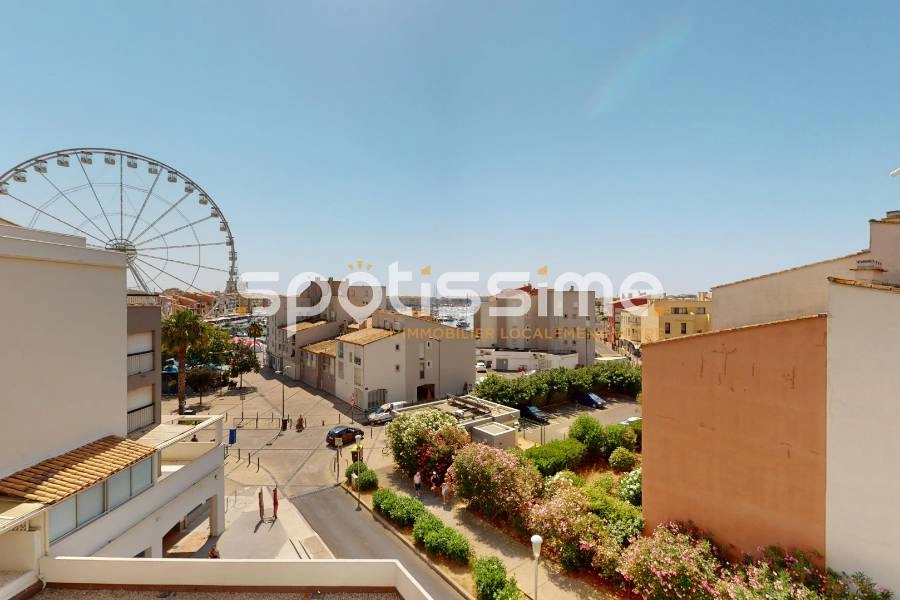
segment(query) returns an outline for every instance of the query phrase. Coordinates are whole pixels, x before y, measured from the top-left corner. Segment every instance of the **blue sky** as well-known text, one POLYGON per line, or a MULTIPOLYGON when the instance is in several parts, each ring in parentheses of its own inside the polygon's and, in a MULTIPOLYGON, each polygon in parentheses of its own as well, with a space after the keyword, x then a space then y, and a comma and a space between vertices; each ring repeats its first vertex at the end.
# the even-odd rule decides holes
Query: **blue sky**
POLYGON ((433 270, 512 270, 603 271, 617 283, 634 270, 654 273, 670 291, 689 291, 866 247, 868 220, 900 206, 900 183, 886 176, 900 161, 898 3, 780 2, 567 2, 232 2, 85 3, 9 3, 0 49, 6 66, 0 98, 0 171, 38 153, 73 146, 106 146, 128 149, 163 160, 190 175, 214 197, 233 226, 242 271, 273 270, 288 276, 305 269, 342 276, 357 258, 373 264, 379 276, 393 260, 414 271, 429 263, 433 270))

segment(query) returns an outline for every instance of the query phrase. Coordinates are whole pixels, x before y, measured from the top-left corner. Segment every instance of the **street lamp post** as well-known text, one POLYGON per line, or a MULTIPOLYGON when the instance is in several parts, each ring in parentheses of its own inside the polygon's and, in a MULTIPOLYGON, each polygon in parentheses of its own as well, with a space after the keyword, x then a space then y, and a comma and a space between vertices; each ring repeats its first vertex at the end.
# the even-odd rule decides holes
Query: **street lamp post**
MULTIPOLYGON (((355 436, 357 447, 356 445, 357 455, 357 461, 362 462, 362 454, 361 441, 363 436, 360 433, 355 436)), ((356 485, 358 503, 357 510, 361 510, 361 500, 359 480, 358 476, 358 472, 354 472, 354 481, 356 485)))
POLYGON ((538 600, 538 575, 539 571, 538 567, 541 547, 543 540, 540 535, 535 534, 531 537, 532 551, 535 562, 534 583, 534 593, 533 600, 538 600))
POLYGON ((283 376, 283 372, 279 370, 275 372, 281 379, 282 387, 282 408, 281 412, 282 418, 281 431, 286 431, 285 404, 285 386, 283 376))

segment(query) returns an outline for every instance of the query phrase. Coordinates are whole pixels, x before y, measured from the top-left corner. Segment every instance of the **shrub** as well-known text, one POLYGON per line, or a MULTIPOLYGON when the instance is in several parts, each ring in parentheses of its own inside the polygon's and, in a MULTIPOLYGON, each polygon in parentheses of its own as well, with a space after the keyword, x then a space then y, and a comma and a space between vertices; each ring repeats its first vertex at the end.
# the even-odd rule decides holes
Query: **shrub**
POLYGON ((594 458, 601 456, 605 443, 604 427, 595 419, 587 415, 579 415, 569 428, 569 437, 581 442, 586 448, 587 452, 594 458))
POLYGON ((373 507, 375 511, 387 516, 399 497, 392 490, 385 488, 375 491, 372 497, 373 507))
POLYGON ((621 447, 632 452, 635 447, 636 435, 630 426, 618 424, 610 425, 603 428, 604 440, 601 452, 604 458, 608 460, 613 451, 617 448, 621 447))
POLYGON ((463 564, 468 563, 470 556, 470 548, 468 540, 461 534, 452 528, 445 526, 441 526, 440 528, 427 532, 424 536, 423 542, 426 550, 431 553, 443 555, 452 561, 463 564))
POLYGON ((459 496, 470 501, 470 505, 481 510, 488 516, 511 520, 518 525, 525 512, 537 496, 542 486, 542 479, 536 468, 522 456, 514 454, 482 444, 470 444, 458 452, 453 465, 453 481, 459 496))
POLYGON ((695 600, 714 600, 716 596, 714 588, 718 581, 719 563, 708 540, 694 538, 674 524, 659 525, 651 536, 637 539, 624 551, 618 568, 632 592, 648 600, 690 599, 695 600))
POLYGON ((561 480, 566 480, 576 487, 583 487, 585 484, 585 479, 581 476, 569 470, 564 470, 559 472, 547 479, 546 485, 552 484, 553 482, 561 480))
POLYGON ((641 369, 625 364, 605 364, 569 370, 555 369, 513 379, 503 378, 493 374, 486 377, 474 387, 474 393, 480 397, 509 406, 521 406, 529 404, 540 406, 548 402, 563 401, 572 390, 594 391, 601 393, 612 392, 636 397, 641 391, 641 369))
POLYGON ((638 468, 631 471, 622 477, 619 483, 618 496, 621 500, 625 501, 635 506, 640 506, 642 503, 642 469, 638 468))
POLYGON ((401 527, 405 527, 412 526, 418 517, 427 511, 422 502, 415 498, 407 496, 398 496, 396 500, 387 512, 387 517, 401 527))
POLYGON ((358 476, 365 472, 369 470, 366 464, 362 461, 357 461, 350 464, 345 471, 345 475, 347 482, 352 484, 352 474, 356 473, 358 476))
POLYGON ((615 474, 607 471, 601 474, 588 486, 592 493, 596 493, 611 494, 617 482, 617 478, 615 474))
POLYGON ((521 600, 522 594, 518 587, 517 583, 514 577, 510 577, 498 592, 496 592, 493 598, 495 600, 521 600))
POLYGON ((413 538, 416 543, 424 544, 425 537, 429 533, 439 530, 445 526, 442 521, 431 513, 430 512, 426 512, 417 519, 413 527, 413 538))
POLYGON ((565 469, 571 470, 579 466, 586 452, 585 446, 577 440, 569 438, 561 440, 554 440, 544 445, 531 447, 525 451, 525 456, 534 463, 540 473, 545 476, 550 476, 565 469))
POLYGON ((609 465, 615 470, 619 472, 631 471, 637 463, 637 458, 634 453, 623 447, 617 447, 611 454, 609 458, 609 465))
POLYGON ((368 469, 358 476, 357 486, 360 491, 367 491, 377 489, 379 484, 377 474, 372 469, 368 469))
POLYGON ((507 572, 503 563, 496 557, 477 558, 472 565, 476 591, 476 600, 521 600, 521 595, 514 577, 507 578, 507 572))
POLYGON ((639 452, 642 451, 642 425, 643 421, 636 421, 629 424, 635 435, 635 443, 634 450, 639 452))
POLYGON ((638 537, 642 534, 645 522, 641 510, 626 502, 605 493, 591 494, 589 510, 602 520, 604 528, 617 543, 624 545, 634 538, 638 537))
POLYGON ((435 409, 401 413, 386 427, 386 434, 395 463, 410 477, 419 469, 430 471, 436 469, 438 461, 444 461, 443 469, 449 466, 453 453, 468 442, 468 435, 457 427, 456 420, 451 414, 435 409))
POLYGON ((549 552, 557 556, 560 562, 567 570, 578 570, 591 566, 596 553, 600 552, 604 555, 615 556, 621 548, 605 529, 603 521, 597 516, 589 512, 590 498, 584 490, 576 487, 566 480, 552 482, 543 499, 532 506, 527 519, 528 529, 541 535, 549 552))

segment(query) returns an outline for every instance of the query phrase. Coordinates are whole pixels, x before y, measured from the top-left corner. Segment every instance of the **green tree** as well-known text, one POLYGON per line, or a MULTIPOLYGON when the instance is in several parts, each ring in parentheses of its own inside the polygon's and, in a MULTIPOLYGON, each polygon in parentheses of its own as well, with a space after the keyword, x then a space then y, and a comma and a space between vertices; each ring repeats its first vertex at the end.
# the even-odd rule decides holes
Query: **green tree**
POLYGON ((386 427, 386 434, 395 462, 407 475, 412 476, 418 469, 423 468, 419 458, 438 441, 434 449, 440 460, 446 460, 448 454, 452 454, 459 445, 468 439, 461 440, 445 431, 440 437, 435 435, 446 427, 457 427, 456 419, 451 415, 438 409, 429 409, 401 413, 386 427))
POLYGON ((231 337, 229 332, 208 322, 203 322, 204 334, 205 342, 201 345, 193 347, 188 351, 188 362, 194 365, 226 364, 230 355, 231 349, 231 337))
POLYGON ((199 366, 195 366, 187 370, 186 375, 186 382, 194 391, 200 393, 200 404, 202 408, 202 394, 221 385, 221 374, 218 370, 202 365, 199 366))
POLYGON ((238 343, 233 343, 231 347, 231 352, 229 365, 230 367, 230 376, 240 376, 240 388, 243 388, 242 376, 245 373, 253 372, 258 373, 260 369, 260 364, 257 356, 254 350, 244 344, 238 343))
POLYGON ((194 313, 188 310, 182 310, 162 320, 161 326, 161 342, 166 351, 177 359, 178 363, 177 388, 178 398, 178 414, 184 414, 186 403, 185 391, 186 387, 187 361, 188 352, 193 348, 202 347, 206 344, 207 330, 203 321, 194 313))
POLYGON ((252 338, 253 342, 253 351, 256 352, 256 341, 258 337, 262 336, 264 330, 261 324, 257 321, 250 322, 247 332, 248 336, 252 338))

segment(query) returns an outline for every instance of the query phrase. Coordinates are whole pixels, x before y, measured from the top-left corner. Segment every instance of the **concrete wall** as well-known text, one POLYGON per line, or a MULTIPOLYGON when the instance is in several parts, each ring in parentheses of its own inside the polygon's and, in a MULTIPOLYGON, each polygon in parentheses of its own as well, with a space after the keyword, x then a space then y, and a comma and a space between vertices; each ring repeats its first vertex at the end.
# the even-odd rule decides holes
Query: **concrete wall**
POLYGON ((7 315, 3 325, 3 338, 7 344, 0 365, 0 378, 3 382, 4 413, 0 425, 0 435, 4 450, 0 459, 0 477, 110 434, 124 435, 126 427, 126 341, 125 260, 122 254, 34 241, 0 237, 0 277, 7 284, 0 296, 0 314, 7 315))
POLYGON ((161 589, 170 589, 174 586, 193 586, 219 588, 226 586, 245 588, 292 587, 328 590, 332 588, 394 588, 404 600, 431 600, 431 596, 419 585, 399 562, 394 560, 297 560, 176 559, 138 559, 70 558, 42 558, 40 565, 41 578, 50 583, 124 585, 157 586, 161 589))
POLYGON ((38 559, 43 553, 43 531, 38 529, 29 531, 8 531, 0 536, 0 571, 28 571, 34 569, 38 559))
POLYGON ((896 593, 900 593, 900 572, 897 568, 897 537, 900 530, 900 513, 897 508, 900 485, 900 408, 898 404, 900 373, 897 368, 897 358, 900 354, 900 293, 830 283, 829 292, 828 371, 827 557, 829 566, 850 573, 861 570, 896 593))
POLYGON ((855 280, 855 272, 850 269, 856 266, 857 260, 871 257, 865 252, 807 265, 755 278, 714 287, 712 297, 713 304, 711 326, 713 331, 822 313, 826 311, 828 286, 827 277, 831 276, 855 280))
POLYGON ((711 534, 717 542, 737 552, 754 552, 759 546, 773 544, 825 553, 826 317, 815 317, 688 337, 643 346, 643 507, 648 529, 668 520, 691 521, 711 534))

